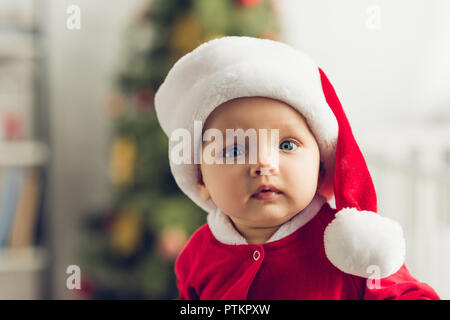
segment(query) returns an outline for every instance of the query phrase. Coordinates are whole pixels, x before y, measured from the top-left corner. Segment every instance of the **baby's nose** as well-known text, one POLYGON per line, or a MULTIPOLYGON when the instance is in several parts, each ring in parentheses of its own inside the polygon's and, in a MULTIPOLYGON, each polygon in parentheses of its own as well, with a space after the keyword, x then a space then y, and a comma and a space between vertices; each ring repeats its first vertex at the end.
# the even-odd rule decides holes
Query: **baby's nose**
POLYGON ((257 162, 252 168, 252 175, 277 175, 279 172, 279 156, 278 151, 273 149, 269 150, 263 148, 259 153, 257 162))
POLYGON ((261 167, 261 168, 256 170, 256 175, 277 175, 279 172, 278 168, 270 167, 269 168, 261 167))

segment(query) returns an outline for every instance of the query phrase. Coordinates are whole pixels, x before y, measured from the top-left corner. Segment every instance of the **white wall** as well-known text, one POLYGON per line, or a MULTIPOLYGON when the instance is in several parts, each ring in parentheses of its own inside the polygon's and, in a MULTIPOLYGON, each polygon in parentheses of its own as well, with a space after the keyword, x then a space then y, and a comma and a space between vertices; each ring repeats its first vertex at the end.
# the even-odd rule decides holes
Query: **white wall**
POLYGON ((48 0, 46 6, 47 57, 50 95, 49 99, 51 123, 50 134, 51 140, 52 163, 49 174, 50 196, 49 211, 50 239, 52 244, 53 262, 52 266, 53 298, 60 299, 75 298, 66 287, 66 267, 72 264, 78 264, 75 251, 79 232, 77 225, 82 214, 88 209, 103 203, 108 198, 106 178, 108 159, 107 141, 109 136, 109 120, 104 110, 106 101, 112 81, 112 73, 115 69, 122 37, 120 31, 124 24, 129 22, 130 16, 143 0, 123 0, 119 1, 97 0, 48 0), (81 30, 66 29, 67 7, 73 4, 81 8, 81 30))
POLYGON ((376 124, 380 121, 388 122, 397 121, 431 113, 442 107, 442 102, 450 102, 450 93, 448 86, 450 79, 450 19, 450 2, 443 0, 430 1, 420 0, 411 1, 405 0, 342 0, 338 1, 328 0, 309 1, 301 0, 278 0, 286 41, 304 50, 328 73, 350 117, 356 119, 351 123, 357 129, 376 124), (375 17, 370 8, 376 6, 379 10, 379 29, 367 27, 372 25, 375 17))

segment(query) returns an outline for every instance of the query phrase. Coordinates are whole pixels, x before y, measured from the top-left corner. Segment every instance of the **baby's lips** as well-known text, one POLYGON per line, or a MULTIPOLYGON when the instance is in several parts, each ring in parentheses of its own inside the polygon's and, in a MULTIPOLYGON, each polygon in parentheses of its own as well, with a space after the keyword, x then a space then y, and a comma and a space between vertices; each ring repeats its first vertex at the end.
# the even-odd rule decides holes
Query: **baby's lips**
POLYGON ((258 194, 262 192, 268 192, 270 191, 278 193, 282 193, 279 189, 272 185, 261 185, 252 195, 252 196, 256 196, 258 194))

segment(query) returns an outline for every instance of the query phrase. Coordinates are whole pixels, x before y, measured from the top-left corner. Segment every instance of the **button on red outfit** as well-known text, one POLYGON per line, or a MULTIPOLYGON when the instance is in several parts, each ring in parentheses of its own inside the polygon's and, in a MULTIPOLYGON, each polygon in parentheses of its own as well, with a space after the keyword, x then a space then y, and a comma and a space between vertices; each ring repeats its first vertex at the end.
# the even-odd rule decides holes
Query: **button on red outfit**
POLYGON ((255 250, 253 254, 253 258, 255 261, 259 260, 260 256, 260 252, 257 250, 255 250))
POLYGON ((323 240, 324 229, 334 217, 335 211, 326 202, 317 215, 305 225, 293 233, 279 240, 260 245, 249 244, 245 245, 232 245, 219 242, 213 235, 207 224, 199 228, 191 238, 177 259, 175 267, 180 295, 179 299, 287 299, 440 299, 435 291, 428 285, 420 282, 411 276, 405 266, 391 276, 380 280, 380 285, 374 288, 366 286, 366 279, 344 273, 332 265, 325 255, 323 240))

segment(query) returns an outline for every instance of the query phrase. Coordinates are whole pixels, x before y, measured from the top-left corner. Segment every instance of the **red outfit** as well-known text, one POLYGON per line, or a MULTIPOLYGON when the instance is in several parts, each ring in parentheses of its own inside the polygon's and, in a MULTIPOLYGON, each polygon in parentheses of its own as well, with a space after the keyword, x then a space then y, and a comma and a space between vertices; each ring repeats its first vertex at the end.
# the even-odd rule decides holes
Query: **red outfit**
POLYGON ((204 225, 195 232, 177 259, 175 266, 179 291, 179 299, 225 299, 230 300, 253 299, 288 299, 292 300, 301 299, 439 299, 437 293, 429 286, 412 277, 404 265, 394 274, 379 281, 379 285, 372 289, 366 285, 367 279, 345 273, 339 270, 330 263, 325 254, 323 236, 326 226, 334 219, 336 210, 325 203, 313 219, 293 233, 279 240, 260 245, 253 244, 241 245, 230 245, 219 242, 213 235, 208 225, 204 225))

